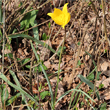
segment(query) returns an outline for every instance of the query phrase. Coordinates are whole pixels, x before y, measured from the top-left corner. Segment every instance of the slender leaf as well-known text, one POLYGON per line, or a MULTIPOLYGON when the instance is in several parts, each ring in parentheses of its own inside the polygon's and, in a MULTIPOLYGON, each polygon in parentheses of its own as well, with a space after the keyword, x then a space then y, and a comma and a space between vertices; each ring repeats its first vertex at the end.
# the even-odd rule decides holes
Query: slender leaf
POLYGON ((72 89, 66 92, 58 98, 58 99, 55 104, 57 104, 60 99, 61 101, 61 99, 72 91, 80 92, 85 95, 94 102, 95 102, 90 96, 81 90, 79 89, 72 89))
POLYGON ((9 71, 11 74, 13 78, 17 85, 17 86, 21 87, 21 86, 15 74, 12 70, 9 70, 9 71))
POLYGON ((4 106, 4 101, 5 103, 8 98, 9 94, 7 88, 5 84, 1 84, 3 85, 0 85, 0 87, 2 90, 1 95, 2 103, 4 106))
MULTIPOLYGON (((10 70, 9 71, 11 74, 17 85, 19 87, 22 89, 20 84, 14 72, 10 70)), ((23 93, 22 94, 22 101, 23 101, 27 104, 26 98, 25 97, 23 93)), ((27 105, 28 109, 29 110, 30 110, 30 109, 27 105)))
MULTIPOLYGON (((92 75, 95 70, 96 72, 97 67, 97 65, 89 74, 87 77, 87 79, 91 80, 89 78, 91 77, 91 73, 92 75)), ((68 110, 69 110, 72 102, 73 96, 74 98, 75 91, 72 92, 74 93, 72 93, 69 105, 68 110)), ((75 89, 79 88, 80 86, 83 82, 82 80, 76 87, 75 89)))
POLYGON ((0 78, 2 78, 6 83, 7 81, 7 85, 8 84, 17 90, 18 90, 23 94, 27 96, 28 98, 37 103, 35 98, 31 96, 21 88, 20 87, 15 85, 16 84, 11 83, 4 74, 0 73, 0 78))
POLYGON ((11 98, 6 101, 6 106, 8 106, 12 104, 21 94, 22 93, 17 93, 16 95, 11 97, 11 98))
MULTIPOLYGON (((41 63, 39 64, 42 70, 42 72, 43 72, 48 84, 51 96, 51 102, 53 108, 54 99, 53 98, 53 94, 50 82, 46 73, 41 63)), ((34 47, 31 41, 31 46, 36 57, 39 62, 39 56, 38 56, 34 47)))
POLYGON ((2 13, 2 0, 0 0, 0 22, 2 22, 2 16, 3 18, 2 13))
MULTIPOLYGON (((81 81, 86 83, 93 91, 94 89, 94 84, 88 80, 88 79, 83 76, 84 75, 79 74, 78 76, 81 80, 81 81)), ((96 95, 99 101, 100 98, 99 93, 96 87, 95 91, 96 89, 96 95)))
POLYGON ((29 39, 37 43, 42 45, 43 46, 44 46, 49 49, 54 53, 57 52, 55 50, 50 47, 50 46, 39 40, 37 40, 37 39, 32 37, 28 35, 22 34, 14 34, 16 35, 12 34, 14 35, 10 35, 7 37, 14 38, 21 37, 29 39))
POLYGON ((91 55, 91 54, 86 51, 85 51, 91 58, 95 67, 97 66, 91 55))
MULTIPOLYGON (((34 36, 35 39, 39 40, 39 38, 38 27, 34 27, 36 28, 33 28, 33 32, 34 36)), ((31 26, 33 26, 37 25, 36 19, 33 24, 31 22, 31 26)), ((37 41, 36 44, 37 45, 38 45, 37 41)))

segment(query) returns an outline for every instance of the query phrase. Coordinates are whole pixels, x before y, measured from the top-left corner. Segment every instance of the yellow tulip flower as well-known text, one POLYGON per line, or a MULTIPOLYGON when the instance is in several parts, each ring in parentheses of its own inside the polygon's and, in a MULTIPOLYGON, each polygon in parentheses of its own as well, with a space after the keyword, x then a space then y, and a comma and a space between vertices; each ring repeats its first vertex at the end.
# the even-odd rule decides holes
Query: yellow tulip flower
POLYGON ((51 17, 54 21, 56 24, 60 25, 64 28, 66 24, 70 21, 71 15, 70 17, 70 13, 68 13, 67 7, 68 3, 67 2, 64 6, 62 12, 60 9, 54 8, 54 12, 52 13, 48 13, 47 15, 51 17))

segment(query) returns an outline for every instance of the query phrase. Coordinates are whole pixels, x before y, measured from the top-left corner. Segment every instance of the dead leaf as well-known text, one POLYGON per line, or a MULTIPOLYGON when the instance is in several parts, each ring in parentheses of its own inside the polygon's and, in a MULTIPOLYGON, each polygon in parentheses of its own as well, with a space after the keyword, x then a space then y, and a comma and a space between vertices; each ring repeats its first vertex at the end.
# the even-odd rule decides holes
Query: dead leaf
POLYGON ((26 57, 22 49, 20 48, 18 48, 17 55, 18 58, 23 59, 26 57))
POLYGON ((102 71, 106 71, 108 66, 109 66, 109 63, 105 61, 105 62, 101 64, 101 69, 102 71))
MULTIPOLYGON (((50 51, 49 49, 45 48, 45 46, 43 46, 40 44, 38 44, 38 49, 40 50, 36 52, 40 55, 40 60, 43 60, 44 61, 49 59, 50 51)), ((47 41, 41 41, 43 42, 50 46, 51 48, 51 44, 50 40, 45 40, 47 41)))
POLYGON ((105 70, 107 71, 103 71, 103 74, 109 77, 110 77, 110 70, 105 70))
POLYGON ((96 82, 96 87, 99 87, 100 84, 104 84, 104 88, 108 88, 109 85, 110 87, 110 78, 108 78, 103 80, 97 81, 96 82))
POLYGON ((52 66, 50 66, 50 61, 48 60, 49 61, 45 61, 44 64, 48 69, 52 66))
MULTIPOLYGON (((11 51, 10 50, 6 48, 4 51, 5 54, 11 53, 11 51)), ((3 49, 2 52, 3 54, 3 49)))
POLYGON ((104 94, 105 98, 103 99, 107 100, 110 100, 110 91, 108 91, 104 94))
POLYGON ((49 108, 49 101, 45 101, 47 102, 41 103, 43 104, 43 108, 44 110, 48 110, 49 108))
POLYGON ((26 56, 30 54, 27 52, 27 48, 23 50, 25 51, 24 52, 26 56))

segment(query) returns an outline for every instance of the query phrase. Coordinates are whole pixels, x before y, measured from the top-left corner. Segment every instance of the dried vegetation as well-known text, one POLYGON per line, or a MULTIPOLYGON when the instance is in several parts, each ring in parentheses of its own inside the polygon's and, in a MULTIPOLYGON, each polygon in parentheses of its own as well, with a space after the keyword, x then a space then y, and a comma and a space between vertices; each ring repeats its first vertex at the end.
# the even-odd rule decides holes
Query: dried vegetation
MULTIPOLYGON (((17 107, 19 110, 23 110, 27 108, 27 106, 36 109, 36 105, 39 110, 42 108, 45 110, 50 110, 52 106, 50 102, 51 102, 52 98, 49 93, 43 91, 50 91, 45 75, 40 67, 41 63, 46 72, 52 88, 53 97, 56 89, 57 79, 57 74, 59 62, 59 55, 61 48, 61 46, 64 40, 65 31, 53 22, 47 15, 48 12, 52 12, 55 7, 62 9, 63 5, 68 1, 68 10, 71 15, 71 19, 66 28, 66 38, 60 66, 60 70, 58 88, 56 99, 57 99, 69 90, 74 89, 81 90, 89 95, 95 102, 90 99, 84 94, 80 92, 74 91, 70 92, 58 102, 55 106, 55 110, 77 110, 98 109, 102 110, 109 109, 110 103, 110 40, 110 4, 109 0, 105 2, 105 0, 97 1, 99 0, 64 0, 66 1, 60 0, 31 0, 33 1, 25 0, 11 0, 6 2, 5 7, 5 33, 1 34, 0 48, 0 54, 3 56, 0 60, 0 65, 1 71, 6 77, 9 81, 18 86, 16 82, 11 73, 14 72, 14 74, 18 80, 22 89, 31 96, 35 98, 34 96, 38 97, 37 102, 38 100, 39 105, 34 103, 34 105, 30 99, 30 97, 26 98, 27 103, 23 104, 22 99, 23 95, 18 96, 12 103, 8 105, 8 101, 1 99, 0 100, 2 103, 0 107, 8 110, 11 109, 16 110, 17 107), (31 23, 27 26, 21 27, 24 16, 34 10, 39 10, 36 14, 35 20, 35 24, 31 23), (28 35, 44 43, 44 44, 37 42, 36 44, 35 40, 22 36, 22 34, 28 35), (46 48, 45 44, 48 44, 50 48, 55 49, 55 53, 50 49, 46 48), (5 44, 3 43, 4 39, 2 36, 4 34, 6 39, 5 44), (36 58, 35 51, 39 58, 39 60, 36 58), (3 45, 6 47, 3 49, 3 45), (32 48, 32 43, 34 48, 32 48)), ((15 91, 6 80, 3 82, 4 79, 2 78, 0 91, 4 89, 1 87, 5 84, 9 94, 7 100, 19 93, 19 90, 15 91)), ((3 27, 2 22, 0 26, 1 28, 1 33, 3 32, 3 27)), ((26 21, 27 24, 32 21, 26 21)), ((3 3, 1 8, 3 9, 3 3)), ((27 95, 24 93, 25 97, 27 95)), ((24 19, 28 19, 28 17, 24 19)))

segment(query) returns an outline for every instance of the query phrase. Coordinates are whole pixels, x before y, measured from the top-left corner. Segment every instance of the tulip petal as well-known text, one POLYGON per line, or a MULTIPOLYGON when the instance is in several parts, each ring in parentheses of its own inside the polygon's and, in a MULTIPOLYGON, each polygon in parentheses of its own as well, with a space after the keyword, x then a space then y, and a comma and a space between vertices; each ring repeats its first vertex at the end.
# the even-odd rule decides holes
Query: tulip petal
POLYGON ((70 14, 71 13, 67 13, 65 16, 65 25, 69 23, 67 22, 69 22, 71 17, 70 14))
POLYGON ((51 17, 54 21, 56 24, 60 25, 62 25, 60 26, 64 28, 66 24, 70 21, 70 16, 71 18, 70 13, 68 13, 67 7, 68 3, 67 2, 64 6, 62 12, 60 9, 54 8, 54 12, 52 13, 48 13, 47 15, 51 17))
POLYGON ((60 15, 64 13, 59 9, 55 8, 54 8, 54 14, 55 16, 59 16, 60 15))
POLYGON ((61 25, 63 25, 65 22, 64 18, 64 14, 60 14, 59 16, 53 18, 53 20, 54 20, 56 24, 61 25))
POLYGON ((62 11, 65 13, 68 13, 67 8, 68 3, 67 2, 64 6, 62 11))
POLYGON ((51 17, 53 16, 53 13, 48 13, 47 15, 51 17))
POLYGON ((63 13, 60 9, 54 8, 54 12, 53 13, 49 13, 46 15, 48 15, 54 20, 59 18, 59 15, 60 17, 63 13))

